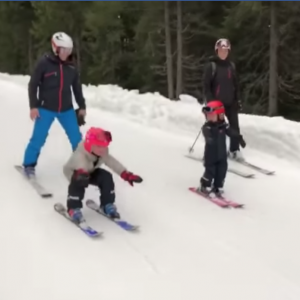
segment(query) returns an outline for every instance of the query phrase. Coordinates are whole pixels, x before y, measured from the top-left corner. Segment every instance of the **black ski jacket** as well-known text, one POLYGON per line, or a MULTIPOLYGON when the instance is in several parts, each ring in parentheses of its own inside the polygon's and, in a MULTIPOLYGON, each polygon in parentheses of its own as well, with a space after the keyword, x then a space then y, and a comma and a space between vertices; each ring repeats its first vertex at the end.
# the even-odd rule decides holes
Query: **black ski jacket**
POLYGON ((205 139, 204 160, 204 165, 211 165, 223 160, 227 160, 227 155, 226 136, 239 138, 241 146, 244 148, 246 145, 241 135, 229 127, 229 126, 225 121, 219 122, 213 122, 207 121, 202 127, 203 135, 205 139))
POLYGON ((224 105, 228 107, 233 105, 237 105, 239 100, 237 76, 233 63, 228 60, 222 60, 217 57, 214 57, 206 64, 204 72, 203 86, 203 90, 204 100, 207 103, 213 100, 220 100, 224 105), (215 70, 213 70, 212 61, 215 65, 215 70))
POLYGON ((71 89, 72 87, 75 99, 80 109, 85 109, 86 107, 82 91, 82 87, 80 82, 79 75, 73 63, 69 61, 63 62, 56 56, 50 53, 46 53, 39 59, 31 76, 28 87, 30 108, 39 108, 39 107, 56 112, 63 112, 73 108, 72 99, 72 93, 71 89))

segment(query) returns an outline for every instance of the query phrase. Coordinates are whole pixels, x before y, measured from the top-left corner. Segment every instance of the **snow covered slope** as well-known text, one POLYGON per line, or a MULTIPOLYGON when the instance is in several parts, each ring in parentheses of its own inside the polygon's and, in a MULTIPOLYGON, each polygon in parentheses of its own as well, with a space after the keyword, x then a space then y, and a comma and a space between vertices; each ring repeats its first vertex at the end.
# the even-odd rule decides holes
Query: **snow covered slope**
MULTIPOLYGON (((299 230, 300 200, 297 196, 299 180, 299 124, 282 120, 245 116, 241 117, 242 127, 249 146, 245 152, 249 160, 276 170, 277 175, 270 177, 258 174, 256 179, 244 179, 228 173, 226 192, 233 199, 245 204, 245 210, 224 210, 189 192, 186 188, 197 184, 203 170, 201 164, 183 157, 194 138, 202 122, 200 108, 186 95, 181 103, 171 103, 159 96, 150 94, 140 95, 133 91, 125 91, 115 86, 85 87, 89 105, 95 107, 88 110, 88 123, 83 132, 91 125, 101 126, 112 131, 113 139, 111 150, 129 169, 145 178, 143 184, 131 187, 115 176, 118 208, 125 219, 141 226, 141 233, 131 234, 123 231, 107 220, 86 209, 84 213, 92 226, 106 233, 102 240, 91 240, 53 211, 53 203, 66 200, 66 182, 62 173, 62 166, 70 154, 71 149, 63 131, 55 122, 41 156, 38 172, 41 182, 54 192, 55 198, 51 200, 40 199, 15 170, 11 167, 22 161, 23 152, 31 133, 32 123, 28 117, 27 84, 29 77, 0 75, 1 100, 0 104, 1 152, 0 164, 2 169, 0 196, 0 267, 1 271, 0 290, 0 300, 80 300, 84 299, 127 300, 300 300, 300 253, 299 230)), ((86 196, 98 199, 97 189, 89 189, 86 196)), ((201 141, 196 149, 201 152, 201 141)))

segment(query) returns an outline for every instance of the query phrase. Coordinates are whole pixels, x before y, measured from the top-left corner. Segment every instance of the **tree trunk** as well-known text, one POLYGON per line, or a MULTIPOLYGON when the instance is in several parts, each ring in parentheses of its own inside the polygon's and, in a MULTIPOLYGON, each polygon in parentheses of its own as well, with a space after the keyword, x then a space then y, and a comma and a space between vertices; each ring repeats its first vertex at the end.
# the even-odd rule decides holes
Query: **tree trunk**
POLYGON ((32 37, 30 33, 28 36, 28 71, 30 75, 33 69, 33 57, 32 59, 33 54, 32 39, 32 37))
POLYGON ((177 73, 176 92, 176 99, 179 99, 179 97, 182 92, 182 50, 183 46, 182 37, 182 5, 181 1, 177 1, 177 73))
POLYGON ((81 60, 80 49, 81 51, 80 46, 80 39, 78 35, 76 35, 76 53, 77 67, 80 74, 81 70, 81 60))
POLYGON ((165 36, 166 52, 167 72, 168 93, 168 97, 171 99, 174 99, 174 94, 173 73, 172 55, 171 42, 170 23, 169 2, 165 0, 164 4, 165 10, 164 8, 165 16, 165 36))
POLYGON ((277 59, 278 43, 277 27, 276 8, 277 6, 275 1, 271 1, 270 4, 270 47, 269 52, 270 50, 269 73, 269 96, 268 115, 273 116, 278 115, 278 87, 277 85, 278 71, 277 65, 278 61, 277 59))

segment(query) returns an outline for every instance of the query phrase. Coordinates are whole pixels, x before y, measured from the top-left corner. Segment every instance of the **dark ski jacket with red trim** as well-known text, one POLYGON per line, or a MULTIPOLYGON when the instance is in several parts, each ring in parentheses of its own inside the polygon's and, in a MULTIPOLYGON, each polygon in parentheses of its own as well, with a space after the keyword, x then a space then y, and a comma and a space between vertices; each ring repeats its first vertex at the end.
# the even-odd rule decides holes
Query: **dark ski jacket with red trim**
POLYGON ((63 112, 73 108, 72 99, 72 94, 71 87, 73 91, 75 99, 80 109, 85 109, 86 107, 78 72, 74 64, 70 61, 63 62, 56 56, 50 53, 46 53, 39 59, 31 76, 28 89, 29 93, 29 99, 30 109, 35 108, 42 108, 56 112, 63 112))
POLYGON ((239 96, 237 75, 235 70, 234 65, 230 60, 222 60, 216 57, 210 59, 210 62, 205 66, 203 84, 203 91, 205 104, 213 100, 220 100, 225 106, 229 107, 237 104, 239 100, 239 96), (214 71, 212 61, 215 65, 215 69, 214 71))

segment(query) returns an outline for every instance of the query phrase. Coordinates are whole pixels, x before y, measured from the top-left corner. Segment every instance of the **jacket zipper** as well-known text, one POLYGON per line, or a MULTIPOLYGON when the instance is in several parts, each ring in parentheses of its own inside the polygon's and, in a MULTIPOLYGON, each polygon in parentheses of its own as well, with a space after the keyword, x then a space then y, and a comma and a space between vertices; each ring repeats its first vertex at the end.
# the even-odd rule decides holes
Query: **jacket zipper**
POLYGON ((229 67, 228 69, 228 77, 230 80, 231 76, 231 71, 229 67))
POLYGON ((60 66, 60 82, 59 97, 59 103, 58 112, 60 112, 62 107, 62 98, 63 82, 63 67, 61 63, 60 66))

